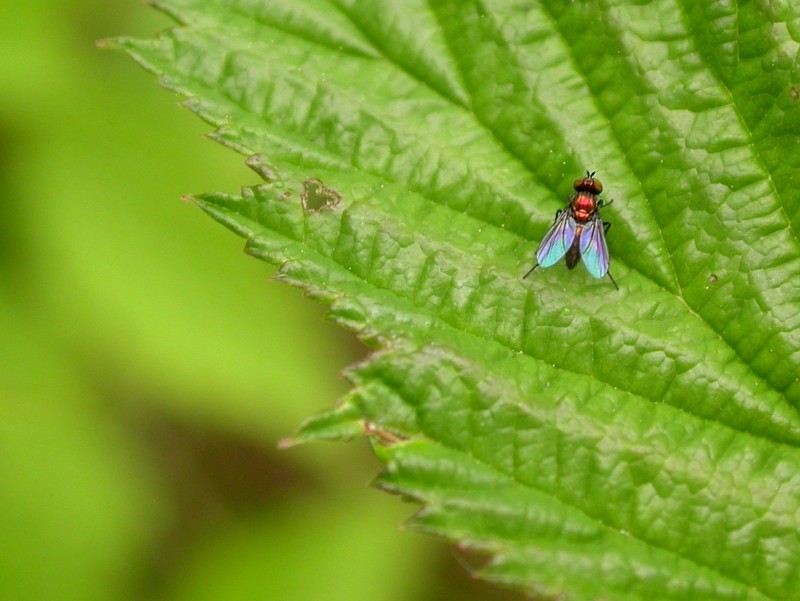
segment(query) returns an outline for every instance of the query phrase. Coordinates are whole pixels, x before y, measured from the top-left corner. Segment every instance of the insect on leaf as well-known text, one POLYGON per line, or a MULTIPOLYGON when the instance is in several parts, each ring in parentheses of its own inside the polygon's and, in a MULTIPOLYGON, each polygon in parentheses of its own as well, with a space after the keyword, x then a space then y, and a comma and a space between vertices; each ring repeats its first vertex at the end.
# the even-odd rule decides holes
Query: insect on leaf
MULTIPOLYGON (((700 2, 617 3, 342 0, 159 0, 178 25, 153 40, 120 39, 115 43, 184 97, 189 107, 217 128, 213 137, 247 156, 264 181, 236 195, 202 194, 195 202, 215 219, 247 239, 247 252, 281 267, 281 277, 331 304, 331 316, 382 350, 348 373, 354 389, 333 411, 311 418, 296 440, 351 437, 368 429, 386 466, 379 486, 418 500, 425 508, 411 521, 417 528, 489 554, 481 576, 536 595, 583 600, 781 600, 800 598, 800 196, 795 175, 800 164, 799 4, 700 2), (522 280, 574 176, 598 168, 614 205, 602 214, 615 224, 605 247, 599 218, 587 224, 579 243, 588 272, 557 266, 522 280), (609 253, 620 292, 592 277, 606 273, 609 253)), ((575 226, 563 212, 536 258, 542 266, 557 263, 575 237, 575 226)))

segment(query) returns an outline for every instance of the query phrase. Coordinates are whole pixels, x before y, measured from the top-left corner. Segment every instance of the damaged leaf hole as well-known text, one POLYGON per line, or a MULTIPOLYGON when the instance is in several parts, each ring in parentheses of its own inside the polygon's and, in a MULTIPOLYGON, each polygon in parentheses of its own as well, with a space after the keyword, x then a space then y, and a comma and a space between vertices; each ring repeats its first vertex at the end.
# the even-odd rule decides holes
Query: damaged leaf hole
POLYGON ((797 87, 793 86, 790 89, 790 95, 792 100, 796 102, 800 99, 800 91, 797 87))
POLYGON ((335 191, 326 187, 318 178, 309 178, 303 182, 301 194, 300 195, 303 208, 306 212, 314 213, 333 208, 341 202, 341 196, 335 191))

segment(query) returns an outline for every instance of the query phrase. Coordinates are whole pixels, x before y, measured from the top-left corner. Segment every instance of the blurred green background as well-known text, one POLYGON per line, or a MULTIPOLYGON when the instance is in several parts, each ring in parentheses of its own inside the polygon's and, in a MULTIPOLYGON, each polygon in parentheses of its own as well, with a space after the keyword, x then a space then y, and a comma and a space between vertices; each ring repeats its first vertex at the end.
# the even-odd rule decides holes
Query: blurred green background
POLYGON ((233 192, 257 179, 239 156, 201 137, 209 129, 127 57, 95 48, 98 39, 120 35, 149 36, 171 24, 166 17, 138 2, 36 1, 0 4, 0 187, 4 215, 0 223, 0 361, 0 600, 372 599, 376 600, 513 598, 468 578, 454 552, 439 543, 396 526, 416 508, 368 486, 380 467, 363 440, 350 445, 313 445, 278 452, 275 445, 309 414, 328 406, 347 389, 338 372, 365 354, 354 338, 324 320, 324 308, 304 298, 299 291, 269 280, 273 268, 243 255, 241 241, 179 198, 185 193, 218 190, 233 192))

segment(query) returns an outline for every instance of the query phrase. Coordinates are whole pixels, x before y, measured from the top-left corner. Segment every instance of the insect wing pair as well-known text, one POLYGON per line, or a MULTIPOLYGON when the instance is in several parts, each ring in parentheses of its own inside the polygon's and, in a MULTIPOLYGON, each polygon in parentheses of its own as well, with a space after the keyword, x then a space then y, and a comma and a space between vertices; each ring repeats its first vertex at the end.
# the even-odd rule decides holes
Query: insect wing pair
POLYGON ((544 268, 550 267, 559 261, 571 249, 577 236, 580 255, 588 272, 595 278, 602 278, 608 273, 610 260, 608 248, 605 239, 605 231, 606 227, 596 211, 586 223, 579 223, 573 215, 570 207, 559 212, 553 225, 541 243, 536 254, 537 264, 544 268))

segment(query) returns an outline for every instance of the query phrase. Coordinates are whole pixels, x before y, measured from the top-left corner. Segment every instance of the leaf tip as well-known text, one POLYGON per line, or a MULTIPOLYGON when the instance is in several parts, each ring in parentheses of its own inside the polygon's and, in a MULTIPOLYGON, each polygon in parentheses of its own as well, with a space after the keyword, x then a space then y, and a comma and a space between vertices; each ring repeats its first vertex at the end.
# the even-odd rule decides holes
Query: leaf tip
POLYGON ((330 441, 351 440, 363 436, 364 431, 358 411, 352 406, 348 404, 342 404, 330 410, 311 416, 303 422, 295 435, 283 439, 279 444, 279 448, 287 448, 298 444, 315 441, 330 441))
POLYGON ((280 439, 277 444, 277 448, 280 450, 285 450, 294 446, 295 446, 301 443, 296 438, 292 436, 288 436, 280 439))
POLYGON ((120 48, 118 40, 114 38, 104 38, 96 41, 95 45, 98 49, 107 50, 117 50, 120 48))
POLYGON ((254 154, 245 159, 245 164, 263 179, 266 183, 274 183, 279 179, 274 169, 271 165, 267 164, 262 154, 254 154))

